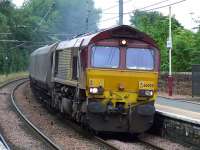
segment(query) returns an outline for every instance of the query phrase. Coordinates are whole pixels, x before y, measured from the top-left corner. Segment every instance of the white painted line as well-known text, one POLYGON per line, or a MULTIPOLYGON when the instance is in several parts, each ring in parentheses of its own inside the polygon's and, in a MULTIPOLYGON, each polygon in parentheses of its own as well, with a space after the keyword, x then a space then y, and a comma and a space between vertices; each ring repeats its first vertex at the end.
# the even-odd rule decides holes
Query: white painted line
POLYGON ((184 121, 195 124, 200 125, 200 120, 199 119, 195 119, 185 116, 181 115, 168 112, 157 109, 156 108, 156 112, 157 112, 162 115, 172 118, 184 121))
POLYGON ((183 102, 190 103, 198 105, 200 105, 200 102, 195 101, 191 101, 183 98, 171 98, 163 96, 158 96, 158 98, 159 100, 159 97, 162 98, 166 99, 170 101, 174 101, 183 102))

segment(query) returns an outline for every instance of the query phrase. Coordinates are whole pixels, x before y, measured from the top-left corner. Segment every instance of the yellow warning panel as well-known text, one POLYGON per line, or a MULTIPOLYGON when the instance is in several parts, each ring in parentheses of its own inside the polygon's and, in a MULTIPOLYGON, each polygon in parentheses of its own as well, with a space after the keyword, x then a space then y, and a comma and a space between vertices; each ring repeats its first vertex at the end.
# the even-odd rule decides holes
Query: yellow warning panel
POLYGON ((142 90, 154 90, 154 82, 150 81, 139 81, 139 89, 142 90))
POLYGON ((94 78, 90 79, 89 80, 89 87, 100 87, 98 86, 104 87, 104 79, 94 78))

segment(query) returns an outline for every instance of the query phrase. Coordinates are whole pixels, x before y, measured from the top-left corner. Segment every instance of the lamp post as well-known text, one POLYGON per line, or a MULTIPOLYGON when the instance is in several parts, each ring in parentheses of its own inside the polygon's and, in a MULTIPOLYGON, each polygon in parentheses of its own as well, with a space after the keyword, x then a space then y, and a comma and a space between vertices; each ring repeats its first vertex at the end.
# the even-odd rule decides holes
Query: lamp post
POLYGON ((119 25, 123 25, 123 0, 119 0, 119 25))
POLYGON ((172 51, 172 39, 171 24, 171 6, 169 6, 169 36, 167 42, 167 47, 169 50, 169 67, 168 82, 168 95, 171 96, 172 96, 173 90, 173 84, 172 69, 172 62, 171 64, 172 60, 172 55, 171 57, 172 53, 171 55, 172 51))
POLYGON ((8 75, 8 56, 5 57, 6 65, 6 78, 8 75))

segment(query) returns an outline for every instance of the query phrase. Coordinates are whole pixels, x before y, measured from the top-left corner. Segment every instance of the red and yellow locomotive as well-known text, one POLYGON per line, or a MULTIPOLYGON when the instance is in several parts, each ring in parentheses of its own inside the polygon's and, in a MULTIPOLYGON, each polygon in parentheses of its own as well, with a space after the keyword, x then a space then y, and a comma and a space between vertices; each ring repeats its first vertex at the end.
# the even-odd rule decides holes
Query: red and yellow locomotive
POLYGON ((141 133, 149 129, 152 125, 155 111, 154 102, 157 96, 158 85, 158 77, 160 61, 160 57, 159 50, 154 41, 146 34, 126 25, 122 25, 101 31, 94 34, 86 35, 51 45, 40 48, 31 54, 30 75, 31 87, 49 96, 48 100, 46 100, 47 105, 53 109, 56 109, 75 119, 76 121, 89 127, 96 131, 120 132, 137 133, 141 133))

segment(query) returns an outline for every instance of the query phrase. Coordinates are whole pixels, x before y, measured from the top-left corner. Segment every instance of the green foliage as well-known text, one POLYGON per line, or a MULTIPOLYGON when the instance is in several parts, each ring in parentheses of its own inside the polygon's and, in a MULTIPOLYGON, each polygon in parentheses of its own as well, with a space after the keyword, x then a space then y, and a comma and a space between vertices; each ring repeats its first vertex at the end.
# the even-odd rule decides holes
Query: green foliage
POLYGON ((61 40, 65 40, 74 36, 85 32, 89 32, 97 29, 97 23, 99 19, 101 11, 94 8, 94 4, 93 0, 40 0, 26 0, 22 7, 18 8, 14 6, 10 0, 5 0, 0 3, 0 33, 11 33, 9 34, 0 34, 0 73, 6 73, 19 71, 26 70, 28 66, 29 54, 34 50, 44 45, 53 43, 61 40), (24 42, 6 41, 4 40, 11 40, 26 41, 24 42))
POLYGON ((195 39, 194 43, 194 47, 193 52, 191 58, 192 56, 191 63, 194 64, 200 64, 200 31, 198 32, 196 32, 198 33, 194 35, 194 39, 195 39))
MULTIPOLYGON (((200 63, 200 33, 197 33, 197 34, 183 28, 179 22, 173 17, 172 20, 172 36, 173 41, 172 62, 173 71, 191 71, 191 65, 195 63, 200 63)), ((164 71, 168 71, 168 51, 166 47, 166 43, 168 36, 168 28, 169 21, 167 16, 163 16, 163 15, 157 12, 152 12, 136 11, 130 20, 132 24, 133 25, 140 30, 145 32, 151 36, 157 43, 161 50, 161 70, 164 71)))
POLYGON ((173 38, 173 43, 174 43, 172 55, 173 55, 173 60, 172 62, 173 66, 173 70, 176 71, 191 71, 192 60, 192 56, 194 51, 194 33, 193 33, 190 31, 180 28, 178 28, 175 32, 173 38))

